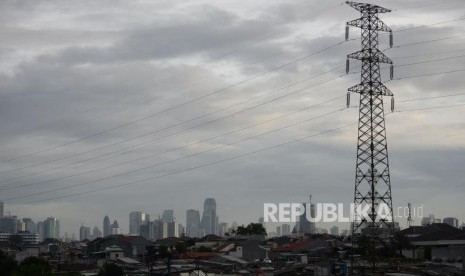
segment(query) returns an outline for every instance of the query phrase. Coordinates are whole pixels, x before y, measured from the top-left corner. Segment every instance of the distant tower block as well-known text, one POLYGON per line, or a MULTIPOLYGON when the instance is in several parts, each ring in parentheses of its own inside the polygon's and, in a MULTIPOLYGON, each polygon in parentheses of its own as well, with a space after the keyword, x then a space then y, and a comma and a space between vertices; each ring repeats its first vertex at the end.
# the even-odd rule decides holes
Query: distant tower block
MULTIPOLYGON (((361 82, 348 89, 347 104, 350 105, 350 92, 360 94, 359 111, 358 138, 356 164, 354 201, 355 207, 369 205, 368 217, 364 217, 362 212, 355 211, 352 226, 352 232, 353 238, 360 234, 369 237, 372 241, 373 250, 376 245, 376 239, 392 231, 394 227, 392 216, 392 201, 389 166, 383 102, 383 96, 391 96, 391 108, 393 108, 393 93, 381 82, 380 63, 391 64, 391 79, 393 75, 392 61, 378 49, 379 31, 390 33, 390 44, 392 48, 392 30, 378 18, 378 14, 390 12, 390 10, 375 5, 348 1, 346 3, 361 13, 361 18, 347 22, 346 33, 346 40, 349 35, 349 26, 361 28, 361 50, 347 56, 346 68, 348 73, 350 64, 349 59, 361 60, 361 82)), ((372 267, 376 265, 373 260, 372 267)))

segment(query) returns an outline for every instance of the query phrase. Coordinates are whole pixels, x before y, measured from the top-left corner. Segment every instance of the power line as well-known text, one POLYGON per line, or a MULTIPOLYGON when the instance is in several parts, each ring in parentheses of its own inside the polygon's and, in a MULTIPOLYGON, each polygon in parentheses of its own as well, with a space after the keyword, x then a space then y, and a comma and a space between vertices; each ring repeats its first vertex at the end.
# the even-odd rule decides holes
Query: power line
POLYGON ((392 79, 395 80, 400 80, 414 78, 422 77, 427 76, 439 75, 448 74, 452 73, 461 72, 465 71, 465 69, 459 69, 455 70, 442 72, 432 73, 417 75, 409 76, 398 78, 392 79))
MULTIPOLYGON (((210 96, 224 91, 233 87, 260 77, 285 67, 293 63, 300 61, 318 53, 322 52, 339 45, 345 42, 344 41, 337 44, 328 47, 318 51, 279 66, 272 69, 263 73, 256 75, 252 77, 238 82, 231 85, 218 90, 213 91, 213 92, 196 98, 191 100, 171 107, 163 110, 159 112, 142 117, 132 121, 127 122, 111 128, 77 139, 51 147, 17 157, 3 161, 0 161, 0 164, 16 160, 43 152, 66 146, 74 143, 100 135, 104 133, 110 132, 124 127, 131 124, 166 112, 183 106, 210 96)), ((426 41, 394 46, 396 48, 424 43, 456 38, 461 37, 465 35, 457 36, 433 40, 426 41)), ((463 20, 465 18, 458 18, 458 19, 446 21, 439 22, 427 25, 419 26, 414 28, 421 28, 452 22, 463 20)), ((407 28, 403 29, 397 30, 398 32, 413 29, 413 28, 407 28)))
MULTIPOLYGON (((70 166, 82 163, 96 158, 94 156, 93 158, 80 161, 71 164, 67 164, 63 166, 58 167, 44 170, 41 171, 18 176, 2 180, 2 182, 9 181, 17 178, 35 175, 70 166)), ((232 115, 237 114, 237 112, 235 113, 226 115, 226 116, 212 120, 216 121, 220 119, 226 118, 232 115)), ((127 161, 123 162, 121 162, 115 165, 108 166, 102 169, 113 167, 118 165, 119 164, 123 164, 129 162, 127 161)), ((96 170, 92 170, 84 172, 76 174, 78 175, 86 173, 94 172, 96 170)), ((173 133, 166 136, 170 136, 178 134, 185 131, 186 130, 182 130, 182 131, 175 133, 173 133)), ((442 59, 437 59, 435 60, 419 62, 421 63, 435 61, 440 60, 444 60, 442 59)), ((39 182, 39 183, 43 183, 49 181, 57 180, 57 179, 53 179, 51 180, 47 180, 39 182)), ((158 137, 154 140, 159 140, 159 138, 163 139, 167 137, 158 137)), ((153 141, 147 141, 141 144, 145 144, 152 142, 153 141)), ((142 158, 137 158, 134 160, 138 160, 143 159, 148 157, 144 157, 142 158)), ((403 64, 399 66, 405 66, 410 65, 412 64, 403 64)), ((297 91, 291 92, 291 94, 296 93, 294 92, 299 92, 299 90, 297 91)), ((449 58, 444 58, 446 59, 450 59, 455 57, 447 57, 449 58)), ((270 102, 266 102, 261 104, 259 105, 262 105, 270 102)), ((117 152, 112 152, 108 154, 112 154, 116 153, 117 152)), ((119 151, 123 151, 128 149, 123 149, 119 151)), ((5 185, 1 185, 0 187, 5 187, 5 185)), ((334 68, 329 71, 331 71, 337 68, 334 68)), ((198 127, 199 126, 194 126, 194 128, 198 127)), ((255 108, 257 106, 255 106, 251 108, 255 108)), ((238 112, 243 112, 243 110, 242 110, 238 112)), ((208 124, 210 122, 208 122, 204 124, 208 124)), ((62 177, 58 178, 58 179, 62 179, 62 177)), ((414 64, 419 64, 417 63, 411 63, 414 64)), ((69 176, 68 176, 64 178, 71 177, 69 176)), ((140 144, 138 145, 135 146, 140 146, 140 144)), ((102 156, 98 156, 96 157, 100 157, 102 156)), ((15 183, 17 182, 13 182, 13 184, 15 183)), ((274 98, 272 101, 275 100, 274 98)), ((458 57, 460 56, 455 56, 458 57)), ((76 175, 71 175, 74 176, 76 175)))
MULTIPOLYGON (((250 47, 250 46, 259 42, 271 36, 282 32, 286 28, 281 28, 280 30, 272 32, 260 37, 255 37, 252 42, 246 43, 220 56, 215 60, 211 62, 201 63, 195 65, 195 66, 202 67, 212 64, 217 63, 226 57, 250 47)), ((44 128, 46 126, 54 124, 65 120, 65 118, 60 118, 55 120, 43 123, 31 129, 21 131, 15 135, 20 135, 28 132, 33 131, 44 128)), ((72 114, 65 115, 65 117, 70 118, 74 117, 81 114, 94 110, 101 107, 90 107, 72 114)), ((319 15, 339 6, 343 5, 343 2, 338 4, 324 9, 316 12, 319 15)), ((125 94, 125 96, 109 101, 103 104, 107 104, 119 101, 133 96, 133 94, 125 94)), ((152 85, 156 84, 162 81, 172 79, 178 74, 171 74, 173 75, 160 79, 158 79, 152 83, 152 85)), ((259 60, 266 60, 270 58, 276 57, 277 55, 281 55, 284 53, 279 53, 279 54, 264 58, 259 60)), ((191 85, 183 89, 184 90, 188 89, 195 83, 200 82, 195 80, 191 85)), ((314 12, 307 13, 307 16, 314 12)), ((150 90, 148 89, 143 89, 142 91, 150 90)), ((201 79, 202 81, 208 78, 201 79)))
POLYGON ((460 58, 465 57, 465 55, 457 55, 459 56, 455 56, 449 57, 441 58, 430 60, 416 62, 412 63, 396 65, 396 67, 401 67, 414 65, 427 63, 446 60, 457 58, 460 58))
MULTIPOLYGON (((214 114, 240 105, 244 103, 252 101, 264 96, 264 94, 258 96, 217 110, 209 113, 192 118, 188 120, 184 121, 146 133, 130 138, 126 139, 89 150, 57 158, 43 162, 34 163, 34 164, 23 167, 5 170, 0 173, 7 173, 15 171, 34 167, 57 161, 59 161, 92 152, 112 146, 124 143, 150 135, 168 129, 209 116, 214 114)), ((17 176, 1 180, 2 181, 7 181, 21 177, 34 175, 56 169, 62 168, 87 162, 105 156, 111 156, 116 153, 126 150, 127 149, 121 149, 114 152, 110 152, 72 163, 50 169, 40 171, 29 174, 17 176)), ((342 66, 337 66, 327 71, 313 76, 312 76, 285 86, 273 91, 274 92, 291 87, 298 84, 333 71, 342 66)), ((465 56, 465 55, 458 55, 460 56, 449 57, 424 61, 399 65, 396 67, 400 67, 424 63, 444 60, 456 58, 465 56)), ((233 113, 214 120, 213 121, 225 118, 238 113, 233 113)), ((176 133, 168 135, 170 136, 184 132, 184 129, 176 133)), ((142 145, 155 141, 150 139, 149 141, 142 143, 142 145)), ((133 148, 139 146, 140 144, 139 144, 128 147, 133 148)), ((404 57, 395 57, 398 58, 406 58, 404 57)), ((447 53, 447 51, 439 53, 447 53)), ((263 104, 269 103, 267 101, 263 104)), ((166 138, 165 136, 160 139, 166 138)), ((157 138, 154 140, 160 140, 157 138)), ((251 108, 257 107, 255 106, 251 108)))
MULTIPOLYGON (((461 35, 447 37, 438 39, 427 40, 419 42, 410 43, 393 46, 392 48, 396 48, 404 47, 421 44, 426 43, 430 43, 434 42, 447 40, 464 37, 465 35, 465 34, 459 34, 461 35)), ((388 49, 392 49, 390 48, 385 49, 387 50, 388 49)))
POLYGON ((462 104, 457 104, 442 106, 437 106, 422 108, 407 109, 401 110, 394 112, 395 113, 403 113, 417 111, 431 110, 436 109, 440 109, 456 107, 465 106, 465 103, 460 103, 462 104))
MULTIPOLYGON (((56 189, 39 192, 27 195, 24 195, 2 199, 5 201, 38 195, 55 191, 82 186, 132 173, 150 168, 156 167, 195 156, 208 152, 224 148, 239 143, 272 133, 298 125, 342 111, 344 109, 337 109, 314 117, 269 131, 255 135, 233 142, 220 146, 174 159, 162 162, 149 166, 132 170, 119 174, 105 177, 95 180, 80 183, 69 186, 57 188, 56 189)), ((452 105, 431 107, 401 110, 391 113, 386 114, 390 115, 398 112, 401 113, 424 110, 438 109, 462 106, 465 106, 465 103, 461 104, 452 105)), ((304 108, 304 109, 292 112, 288 114, 284 115, 258 123, 261 124, 296 113, 309 108, 304 108)), ((200 141, 192 144, 197 144, 223 136, 231 134, 229 133, 225 133, 219 136, 200 141)), ((31 183, 12 188, 17 188, 36 185, 43 182, 39 182, 37 183, 31 183)), ((319 105, 336 100, 342 97, 338 97, 316 104, 319 105)), ((60 178, 44 181, 46 182, 64 179, 68 177, 61 177, 60 178)), ((432 97, 416 98, 415 100, 421 100, 430 99, 432 97)), ((237 132, 252 127, 251 126, 231 132, 237 132)), ((101 168, 92 172, 94 172, 102 170, 107 168, 101 168)), ((4 189, 0 189, 0 191, 4 190, 8 190, 8 188, 4 189)), ((69 177, 82 174, 70 175, 69 177)), ((182 147, 192 146, 191 144, 182 147)), ((457 94, 451 94, 450 96, 454 96, 457 94)))
POLYGON ((165 177, 178 174, 217 164, 237 159, 243 157, 275 148, 293 143, 312 138, 321 135, 332 132, 351 126, 355 125, 354 123, 321 132, 308 136, 294 140, 275 145, 257 150, 238 155, 224 159, 200 165, 185 169, 172 172, 162 175, 156 176, 135 181, 127 183, 117 185, 113 185, 110 187, 106 187, 95 190, 78 193, 52 198, 44 200, 39 200, 23 203, 28 204, 57 199, 76 195, 80 195, 100 191, 112 189, 135 184, 165 177))
MULTIPOLYGON (((248 79, 243 80, 221 89, 213 91, 212 93, 204 95, 194 99, 166 109, 159 112, 142 117, 132 121, 130 121, 112 128, 90 135, 74 140, 58 145, 47 148, 31 153, 3 161, 0 161, 0 164, 16 160, 43 152, 66 146, 74 143, 100 135, 104 133, 113 131, 142 120, 155 116, 173 109, 178 108, 185 105, 199 100, 212 95, 223 91, 240 84, 254 79, 260 77, 269 73, 280 69, 288 65, 309 57, 318 53, 322 52, 346 42, 344 41, 337 44, 328 47, 298 59, 282 65, 261 74, 255 76, 248 79)), ((463 18, 435 23, 421 26, 418 27, 427 27, 440 24, 462 20, 463 18)), ((425 41, 412 44, 408 44, 395 46, 397 48, 404 46, 408 46, 421 43, 433 42, 431 41, 425 41)), ((455 38, 457 37, 451 37, 449 38, 443 38, 436 41, 455 38)), ((397 31, 404 31, 408 29, 402 29, 397 31)), ((356 40, 352 39, 348 41, 356 40)), ((337 5, 342 5, 342 3, 337 5)))
POLYGON ((398 102, 407 102, 423 100, 430 99, 444 98, 451 97, 460 96, 465 95, 465 93, 456 93, 458 94, 453 94, 445 95, 435 96, 419 98, 403 100, 397 101, 398 102))
MULTIPOLYGON (((86 191, 68 194, 50 198, 25 202, 20 203, 22 204, 30 204, 54 200, 87 194, 114 189, 126 186, 137 184, 178 174, 217 164, 233 160, 265 151, 287 145, 312 138, 349 127, 357 125, 357 123, 352 123, 314 134, 293 140, 257 150, 250 152, 245 153, 224 159, 180 170, 171 172, 164 175, 159 175, 130 182, 104 187, 97 189, 86 191)), ((447 108, 461 106, 465 106, 465 104, 461 105, 455 105, 439 107, 431 107, 420 109, 419 110, 437 109, 442 108, 447 108)), ((404 110, 403 113, 417 111, 417 110, 404 110)), ((397 114, 399 111, 394 112, 396 113, 389 113, 385 115, 397 114)))
MULTIPOLYGON (((27 154, 6 160, 0 162, 0 164, 16 160, 43 152, 66 146, 77 142, 97 136, 107 132, 110 132, 126 126, 133 123, 152 117, 168 111, 185 105, 199 100, 212 95, 223 91, 228 89, 232 87, 259 77, 267 74, 273 71, 278 70, 283 67, 279 66, 264 73, 255 76, 249 79, 244 80, 226 87, 219 90, 216 90, 209 94, 204 95, 194 99, 171 107, 154 114, 151 114, 137 119, 132 121, 127 122, 117 126, 77 139, 64 143, 27 154)), ((465 18, 460 18, 452 20, 438 22, 431 24, 397 30, 397 32, 405 31, 417 28, 422 28, 452 22, 459 21, 465 19, 465 18)), ((290 64, 302 60, 298 59, 286 64, 282 65, 284 67, 290 64)), ((330 48, 342 44, 343 42, 340 43, 329 47, 330 48)), ((335 6, 343 5, 343 3, 340 3, 335 6)), ((310 56, 304 56, 302 59, 309 57, 310 56)), ((318 51, 312 54, 320 53, 320 51, 318 51)), ((450 38, 445 38, 441 40, 448 39, 452 39, 450 38)), ((323 49, 323 51, 328 49, 323 49)))
MULTIPOLYGON (((83 160, 78 161, 73 163, 58 167, 59 168, 80 164, 89 161, 102 157, 109 156, 110 158, 115 154, 121 152, 127 153, 126 150, 135 148, 166 138, 203 126, 211 124, 223 119, 242 113, 284 98, 328 82, 343 76, 344 75, 340 75, 319 83, 296 90, 256 105, 219 117, 203 123, 162 136, 157 137, 122 149, 99 155, 83 160)), ((62 160, 98 150, 137 139, 177 126, 200 119, 242 104, 259 98, 266 94, 263 94, 258 96, 229 106, 204 115, 199 116, 179 123, 140 135, 94 149, 58 158, 44 162, 39 162, 25 167, 10 169, 0 173, 5 173, 38 166, 49 163, 62 160)), ((285 86, 273 91, 274 92, 285 89, 333 71, 342 66, 337 66, 330 70, 319 74, 315 76, 309 77, 285 86)), ((1 180, 0 182, 13 179, 18 177, 9 178, 1 180)))
MULTIPOLYGON (((173 135, 178 134, 182 131, 185 131, 212 123, 239 113, 246 111, 241 109, 240 111, 230 114, 224 116, 201 124, 196 126, 194 126, 189 129, 185 129, 178 132, 156 138, 153 140, 142 143, 143 144, 150 142, 159 140, 173 135)), ((340 76, 312 86, 303 88, 270 100, 266 102, 247 108, 246 110, 250 110, 257 107, 277 100, 308 89, 336 79, 344 75, 340 75, 340 76)), ((276 119, 281 118, 306 110, 313 108, 340 98, 341 97, 337 97, 332 99, 315 104, 296 111, 291 112, 287 114, 276 117, 276 119)), ((80 161, 75 163, 62 166, 58 168, 49 169, 24 175, 3 180, 1 182, 12 180, 20 177, 36 175, 42 173, 51 171, 57 169, 59 169, 80 163, 86 161, 80 161)), ((270 119, 252 125, 252 126, 259 125, 265 122, 272 121, 270 119)), ((51 180, 47 180, 39 182, 42 183, 47 182, 51 180)), ((233 133, 237 131, 228 132, 228 133, 233 133)), ((249 127, 239 129, 241 130, 245 129, 249 127)), ((5 185, 1 185, 0 187, 5 187, 5 185)), ((15 186, 12 188, 18 187, 22 187, 20 186, 15 186)), ((131 161, 134 161, 143 158, 137 159, 131 161)), ((0 188, 0 191, 5 190, 0 188)), ((63 178, 53 179, 56 180, 63 178)), ((210 138, 205 140, 211 140, 210 138)), ((8 184, 14 184, 15 182, 8 184)), ((135 146, 140 146, 140 144, 135 146)), ((108 167, 113 167, 112 165, 108 167)))
MULTIPOLYGON (((101 181, 106 180, 117 177, 144 170, 149 169, 170 163, 188 158, 216 150, 224 148, 246 141, 259 137, 273 133, 292 127, 318 119, 334 114, 343 110, 344 109, 338 109, 301 121, 288 125, 275 129, 268 131, 255 135, 233 142, 213 148, 192 154, 175 159, 136 169, 128 171, 118 174, 101 178, 99 179, 85 182, 57 188, 49 190, 26 195, 19 196, 3 199, 5 201, 11 200, 43 194, 82 186, 101 181)), ((166 175, 171 175, 171 173, 167 173, 166 175)))
POLYGON ((225 91, 229 89, 247 82, 257 79, 266 75, 284 68, 290 65, 308 58, 323 52, 340 45, 347 41, 343 41, 338 43, 337 43, 319 50, 298 58, 286 63, 282 64, 267 71, 242 80, 222 88, 195 98, 184 102, 164 109, 155 113, 150 114, 124 123, 81 138, 70 141, 34 152, 17 157, 9 159, 4 161, 0 161, 0 164, 9 162, 40 153, 70 145, 99 135, 113 131, 143 120, 153 117, 198 101, 211 96, 225 91))
MULTIPOLYGON (((70 175, 64 177, 60 177, 37 182, 19 185, 13 186, 9 186, 1 185, 0 191, 20 188, 35 185, 52 181, 60 180, 88 173, 92 173, 113 167, 119 166, 128 163, 138 161, 151 157, 157 156, 174 151, 175 150, 185 148, 194 145, 202 143, 215 139, 239 132, 250 128, 283 118, 297 113, 311 109, 336 100, 342 97, 337 97, 294 111, 266 120, 256 123, 231 131, 212 137, 205 139, 183 146, 172 149, 159 153, 150 154, 147 156, 141 157, 134 159, 107 166, 103 168, 95 169, 70 175)), ((13 182, 8 184, 14 184, 13 182)))
POLYGON ((428 27, 434 26, 447 23, 455 22, 463 20, 465 20, 465 17, 460 17, 462 18, 459 18, 451 20, 443 21, 430 24, 418 26, 406 28, 395 30, 395 32, 402 32, 411 30, 416 29, 428 27))

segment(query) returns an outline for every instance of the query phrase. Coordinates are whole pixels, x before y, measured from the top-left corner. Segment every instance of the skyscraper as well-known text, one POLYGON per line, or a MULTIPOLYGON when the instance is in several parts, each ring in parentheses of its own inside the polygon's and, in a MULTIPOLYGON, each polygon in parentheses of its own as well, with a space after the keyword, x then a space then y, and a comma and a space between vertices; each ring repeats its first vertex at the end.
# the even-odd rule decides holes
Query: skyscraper
POLYGON ((16 216, 6 216, 0 219, 0 232, 4 232, 12 234, 16 234, 18 230, 18 220, 16 216))
POLYGON ((44 223, 43 221, 39 221, 38 223, 37 221, 37 225, 36 228, 37 226, 36 230, 37 228, 37 233, 39 236, 39 242, 42 242, 43 241, 45 237, 44 228, 44 223))
POLYGON ((282 234, 281 230, 281 226, 277 226, 276 229, 276 233, 279 238, 282 234))
POLYGON ((49 238, 59 239, 60 237, 60 231, 59 220, 53 217, 48 217, 44 222, 44 239, 49 238))
POLYGON ((2 202, 0 202, 0 218, 1 220, 4 216, 4 203, 2 202))
POLYGON ((179 224, 177 222, 173 221, 167 223, 167 236, 170 237, 179 237, 179 224))
POLYGON ((285 236, 290 235, 291 233, 291 226, 288 224, 283 224, 282 227, 282 235, 285 236))
POLYGON ((111 229, 110 220, 107 214, 104 218, 103 223, 103 236, 105 237, 109 235, 111 235, 111 229))
POLYGON ((186 211, 186 235, 189 237, 199 237, 200 223, 200 214, 198 210, 196 210, 190 209, 186 211))
POLYGON ((217 223, 218 219, 216 213, 216 202, 214 198, 207 198, 204 203, 204 210, 201 222, 201 226, 205 231, 205 235, 213 234, 217 235, 217 223))
POLYGON ((140 233, 140 226, 143 225, 147 224, 148 220, 149 221, 148 217, 150 217, 148 215, 142 212, 138 211, 134 211, 129 214, 129 233, 135 235, 139 235, 140 233))
POLYGON ((167 223, 174 221, 174 210, 164 210, 162 217, 162 220, 167 223))
POLYGON ((161 219, 154 221, 155 233, 155 238, 156 240, 163 239, 168 237, 168 223, 165 222, 161 219))
POLYGON ((109 227, 111 227, 111 234, 114 235, 121 234, 121 229, 120 231, 119 225, 117 221, 118 220, 114 220, 113 224, 109 227))
POLYGON ((102 233, 97 226, 94 226, 91 237, 92 240, 97 238, 102 237, 102 233))
POLYGON ((37 233, 37 227, 33 220, 30 218, 23 218, 23 222, 25 223, 25 230, 32 234, 37 233))
MULTIPOLYGON (((315 223, 308 220, 307 215, 307 213, 310 209, 310 214, 311 218, 315 218, 315 205, 310 203, 309 204, 309 208, 305 208, 305 210, 303 214, 299 216, 299 221, 298 226, 300 227, 296 230, 300 233, 307 234, 311 234, 315 233, 315 223)), ((308 206, 308 204, 304 203, 303 204, 304 206, 308 206)))
POLYGON ((447 224, 456 228, 458 228, 459 224, 458 226, 458 219, 453 217, 447 217, 443 219, 443 223, 447 224))
POLYGON ((338 236, 339 234, 339 227, 335 226, 334 226, 330 228, 330 234, 334 236, 338 236))
POLYGON ((79 233, 80 231, 80 241, 86 240, 90 240, 91 238, 90 239, 91 234, 91 230, 90 227, 87 227, 83 225, 81 225, 80 229, 79 233))

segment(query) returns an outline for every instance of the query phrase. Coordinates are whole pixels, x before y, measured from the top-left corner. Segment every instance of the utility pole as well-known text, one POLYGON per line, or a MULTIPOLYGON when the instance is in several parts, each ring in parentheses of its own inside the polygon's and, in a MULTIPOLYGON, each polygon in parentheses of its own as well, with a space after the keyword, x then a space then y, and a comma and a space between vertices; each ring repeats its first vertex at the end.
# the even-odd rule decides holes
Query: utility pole
MULTIPOLYGON (((384 113, 383 96, 391 96, 391 110, 394 106, 393 95, 381 81, 380 68, 380 63, 391 64, 390 77, 393 78, 393 68, 392 61, 378 49, 379 39, 379 32, 390 32, 390 47, 393 42, 391 29, 378 18, 378 14, 390 12, 390 10, 376 5, 347 1, 346 4, 362 13, 360 18, 347 22, 346 31, 346 41, 349 36, 349 26, 361 28, 361 50, 347 56, 346 71, 349 72, 350 59, 361 60, 361 82, 347 90, 347 105, 350 106, 350 92, 360 94, 359 111, 358 136, 355 182, 354 203, 355 208, 352 224, 352 244, 354 249, 358 237, 363 237, 369 244, 368 254, 371 258, 371 271, 376 270, 376 247, 381 241, 383 234, 389 235, 392 231, 394 226, 392 215, 392 202, 390 178, 384 113), (368 208, 367 215, 362 211, 363 207, 368 208)), ((352 271, 354 270, 354 258, 352 252, 352 271)))

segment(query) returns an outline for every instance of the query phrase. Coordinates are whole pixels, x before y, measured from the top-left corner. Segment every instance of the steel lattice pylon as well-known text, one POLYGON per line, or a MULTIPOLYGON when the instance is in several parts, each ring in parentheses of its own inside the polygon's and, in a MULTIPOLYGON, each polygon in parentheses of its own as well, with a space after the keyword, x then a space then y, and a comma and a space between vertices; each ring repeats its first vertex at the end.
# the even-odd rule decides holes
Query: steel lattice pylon
MULTIPOLYGON (((390 32, 390 45, 392 46, 392 30, 378 18, 378 14, 390 12, 390 10, 375 5, 348 1, 346 4, 361 12, 361 18, 347 22, 346 33, 347 40, 349 26, 361 28, 361 41, 362 49, 347 56, 347 73, 349 69, 349 59, 361 60, 361 82, 348 89, 347 100, 348 106, 350 101, 350 92, 360 93, 357 155, 356 168, 354 202, 355 207, 352 225, 352 242, 358 234, 371 238, 374 254, 375 239, 393 230, 392 207, 392 202, 386 133, 384 115, 383 96, 394 96, 387 87, 381 83, 380 63, 391 64, 391 79, 393 74, 392 61, 378 49, 379 37, 378 32, 390 32), (364 213, 357 209, 358 206, 368 206, 368 216, 364 216, 364 213), (379 213, 381 207, 383 212, 382 217, 379 213)), ((391 103, 393 109, 393 97, 391 103)), ((373 269, 375 264, 373 260, 373 269)))

